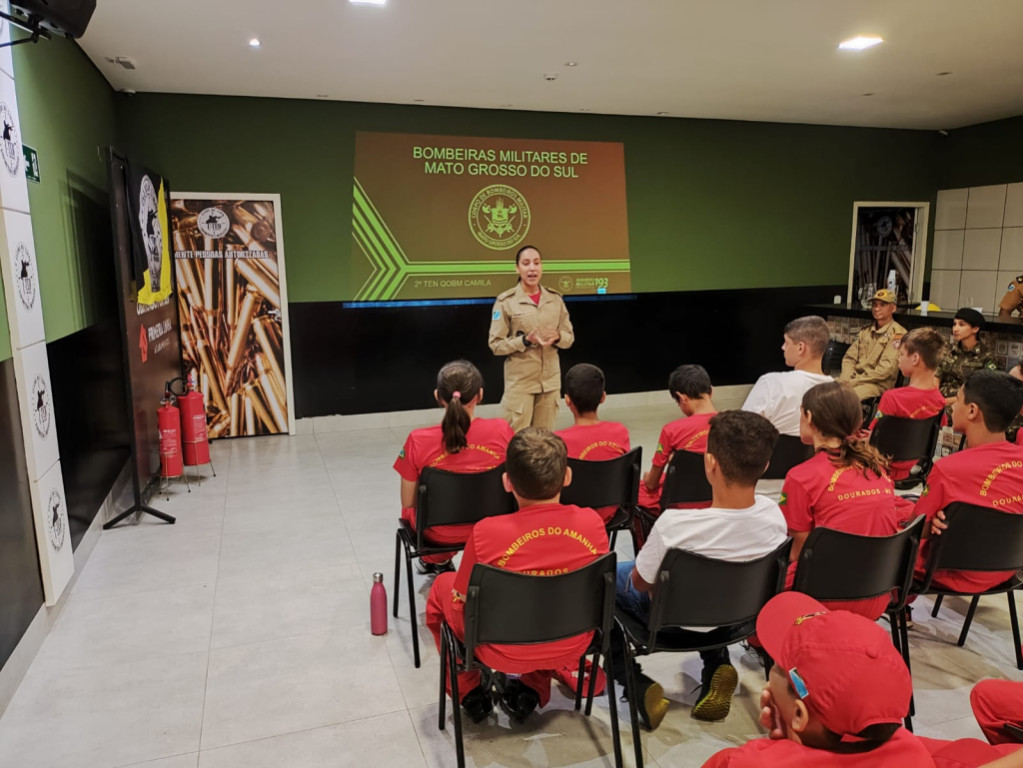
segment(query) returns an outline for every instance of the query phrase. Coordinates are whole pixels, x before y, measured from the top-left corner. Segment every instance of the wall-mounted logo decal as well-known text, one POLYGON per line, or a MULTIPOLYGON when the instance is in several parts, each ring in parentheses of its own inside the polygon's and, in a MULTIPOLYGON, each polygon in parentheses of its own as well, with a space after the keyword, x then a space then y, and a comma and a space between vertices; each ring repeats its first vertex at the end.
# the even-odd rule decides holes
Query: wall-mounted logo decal
POLYGON ((22 151, 17 125, 10 109, 6 103, 0 102, 0 154, 3 158, 4 164, 11 176, 17 178, 21 171, 22 151))
POLYGON ((198 228, 201 233, 209 237, 218 238, 224 237, 230 229, 230 218, 221 208, 210 207, 201 211, 198 215, 198 228))
POLYGON ((51 415, 50 399, 46 382, 42 376, 36 376, 33 383, 31 393, 31 401, 33 420, 36 430, 40 437, 45 438, 49 435, 51 423, 51 415))
POLYGON ((143 175, 140 187, 138 211, 140 229, 146 253, 150 286, 153 293, 159 293, 162 282, 162 260, 163 240, 162 227, 158 210, 157 193, 152 181, 148 175, 143 175))
POLYGON ((66 514, 64 508, 64 501, 60 492, 55 489, 50 495, 45 512, 48 538, 53 550, 59 552, 64 544, 66 536, 66 514))
POLYGON ((31 253, 25 242, 19 242, 16 247, 14 263, 15 279, 19 298, 25 310, 31 310, 34 306, 37 294, 36 281, 36 272, 31 253))

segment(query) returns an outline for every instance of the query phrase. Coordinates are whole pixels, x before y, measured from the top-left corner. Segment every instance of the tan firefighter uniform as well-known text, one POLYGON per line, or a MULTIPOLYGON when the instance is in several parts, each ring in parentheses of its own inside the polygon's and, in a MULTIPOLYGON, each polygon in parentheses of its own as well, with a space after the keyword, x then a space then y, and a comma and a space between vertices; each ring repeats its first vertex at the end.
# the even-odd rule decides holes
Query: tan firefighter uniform
POLYGON ((560 394, 561 376, 558 349, 570 348, 574 341, 573 328, 563 300, 559 293, 542 286, 538 306, 518 284, 498 296, 493 307, 488 346, 496 356, 504 356, 504 394, 501 401, 505 417, 515 431, 531 425, 553 428, 560 394), (526 338, 533 330, 557 328, 561 338, 551 346, 527 345, 526 338))
POLYGON ((860 331, 856 339, 850 346, 843 359, 840 380, 848 382, 861 400, 877 397, 894 385, 899 372, 898 365, 899 346, 902 338, 908 331, 898 323, 893 321, 880 329, 875 329, 873 323, 860 331))

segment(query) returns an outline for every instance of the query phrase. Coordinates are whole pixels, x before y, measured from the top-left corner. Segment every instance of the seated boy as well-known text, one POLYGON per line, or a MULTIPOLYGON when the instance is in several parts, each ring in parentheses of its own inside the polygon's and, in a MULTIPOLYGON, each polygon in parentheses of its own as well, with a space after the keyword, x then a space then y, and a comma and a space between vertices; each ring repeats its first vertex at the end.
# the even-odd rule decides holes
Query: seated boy
MULTIPOLYGON (((777 431, 764 417, 744 411, 727 411, 712 416, 704 460, 707 477, 713 492, 712 506, 706 509, 666 510, 657 520, 647 541, 633 563, 619 563, 617 575, 616 606, 641 620, 648 621, 651 604, 651 595, 660 565, 668 549, 675 548, 726 561, 739 562, 751 560, 770 553, 786 540, 786 522, 777 504, 754 493, 756 483, 765 470, 778 435, 777 431)), ((703 665, 701 694, 692 712, 693 717, 706 720, 720 720, 727 716, 738 678, 726 648, 700 652, 703 665)), ((639 664, 635 664, 638 711, 644 723, 652 729, 659 725, 668 707, 661 685, 642 674, 639 664)), ((624 636, 617 627, 611 636, 615 678, 625 685, 624 636)))
POLYGON ((1012 725, 1019 729, 1023 729, 1023 682, 993 679, 986 679, 977 683, 972 690, 970 697, 973 713, 978 724, 991 744, 1019 743, 1018 737, 1004 730, 1006 725, 1012 725))
MULTIPOLYGON (((663 486, 663 472, 675 451, 680 450, 703 454, 706 450, 709 420, 717 412, 712 400, 713 387, 707 371, 700 365, 682 365, 675 369, 669 377, 669 394, 684 416, 667 424, 662 428, 650 470, 644 475, 639 491, 639 505, 655 516, 660 514, 660 499, 663 486)), ((705 507, 709 504, 693 504, 694 507, 705 507)))
MULTIPOLYGON (((955 431, 965 435, 967 448, 935 462, 920 500, 916 504, 915 513, 927 516, 923 535, 940 535, 947 527, 943 510, 951 502, 963 502, 1023 515, 1023 448, 1006 440, 1005 429, 1023 405, 1023 383, 1003 372, 982 369, 971 374, 957 392, 952 408, 952 426, 955 431)), ((980 592, 998 585, 1011 577, 1011 572, 938 571, 933 578, 934 585, 966 593, 980 592)), ((926 537, 917 563, 916 576, 921 579, 925 574, 928 548, 926 537)))
MULTIPOLYGON (((589 364, 577 364, 566 373, 563 385, 565 400, 574 417, 574 426, 555 433, 565 441, 569 458, 593 461, 602 461, 616 458, 630 451, 628 428, 619 423, 598 420, 597 409, 606 399, 604 374, 599 367, 589 364)), ((613 506, 597 510, 606 524, 614 517, 618 507, 613 506)))
MULTIPOLYGON (((515 497, 520 509, 516 513, 480 520, 469 537, 457 572, 438 575, 429 593, 425 620, 439 647, 442 621, 446 620, 458 639, 464 637, 464 607, 471 571, 476 563, 493 565, 522 573, 580 569, 608 551, 608 540, 602 520, 594 510, 559 504, 562 487, 572 481, 564 442, 545 428, 527 427, 514 436, 508 446, 504 485, 515 497), (535 531, 545 531, 556 525, 565 535, 527 536, 535 531)), ((476 656, 482 664, 509 675, 501 693, 502 706, 516 719, 522 722, 538 705, 543 706, 549 701, 552 670, 578 666, 579 658, 591 640, 588 634, 543 644, 502 646, 489 644, 478 648, 476 656)), ((491 684, 482 682, 479 670, 461 673, 458 680, 462 708, 474 722, 482 722, 493 710, 491 684)))
POLYGON ((822 371, 822 359, 830 340, 830 333, 826 322, 819 316, 799 317, 787 324, 784 330, 784 342, 782 346, 785 364, 794 369, 790 371, 766 373, 757 380, 747 397, 742 410, 756 412, 768 419, 782 435, 799 437, 800 404, 804 393, 813 386, 833 380, 822 371))
MULTIPOLYGON (((882 394, 875 416, 868 429, 872 431, 880 420, 886 416, 914 419, 925 419, 933 417, 944 411, 945 399, 939 390, 938 381, 935 375, 945 343, 941 334, 932 327, 915 328, 902 338, 898 354, 898 366, 901 373, 909 379, 907 386, 887 390, 882 394)), ((889 468, 889 476, 896 481, 908 478, 916 462, 911 460, 892 462, 889 468)))
POLYGON ((774 663, 760 698, 760 722, 770 735, 714 754, 703 768, 745 768, 757 766, 873 768, 880 765, 902 768, 964 768, 990 765, 1016 750, 992 747, 975 739, 961 739, 953 742, 916 737, 902 727, 913 692, 911 676, 887 633, 873 621, 846 611, 829 611, 820 603, 803 593, 787 592, 770 599, 757 618, 757 635, 774 663))

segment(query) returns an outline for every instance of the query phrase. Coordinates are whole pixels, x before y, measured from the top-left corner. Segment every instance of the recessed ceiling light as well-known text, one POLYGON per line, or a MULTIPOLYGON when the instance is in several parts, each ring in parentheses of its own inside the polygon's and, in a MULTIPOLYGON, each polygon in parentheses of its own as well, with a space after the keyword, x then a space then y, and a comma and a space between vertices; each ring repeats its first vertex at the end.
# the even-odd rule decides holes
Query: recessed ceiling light
POLYGON ((382 6, 386 4, 386 0, 348 0, 352 4, 364 4, 382 6))
POLYGON ((838 47, 844 50, 862 50, 881 43, 883 39, 877 36, 856 36, 840 43, 838 47))
POLYGON ((261 43, 259 39, 257 38, 253 38, 249 40, 249 45, 252 47, 256 48, 260 47, 261 43))
POLYGON ((949 71, 941 71, 943 72, 936 73, 936 76, 942 77, 943 76, 947 76, 951 74, 953 74, 949 71))
POLYGON ((572 61, 568 61, 564 63, 566 67, 574 67, 578 66, 578 62, 572 61))
POLYGON ((867 97, 873 96, 875 94, 872 92, 865 92, 867 93, 863 93, 862 96, 867 97))

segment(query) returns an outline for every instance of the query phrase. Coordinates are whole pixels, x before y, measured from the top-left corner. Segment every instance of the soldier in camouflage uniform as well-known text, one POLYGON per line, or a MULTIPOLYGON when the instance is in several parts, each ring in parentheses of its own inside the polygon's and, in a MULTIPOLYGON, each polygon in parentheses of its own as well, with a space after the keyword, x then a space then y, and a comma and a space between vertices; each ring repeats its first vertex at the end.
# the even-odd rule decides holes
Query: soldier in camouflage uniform
POLYGON ((984 368, 997 370, 992 354, 983 344, 979 338, 979 333, 983 329, 985 322, 981 313, 971 308, 962 308, 955 315, 952 331, 952 342, 948 348, 936 374, 940 380, 940 390, 949 405, 954 400, 957 392, 967 377, 975 371, 984 368))

